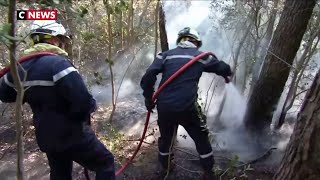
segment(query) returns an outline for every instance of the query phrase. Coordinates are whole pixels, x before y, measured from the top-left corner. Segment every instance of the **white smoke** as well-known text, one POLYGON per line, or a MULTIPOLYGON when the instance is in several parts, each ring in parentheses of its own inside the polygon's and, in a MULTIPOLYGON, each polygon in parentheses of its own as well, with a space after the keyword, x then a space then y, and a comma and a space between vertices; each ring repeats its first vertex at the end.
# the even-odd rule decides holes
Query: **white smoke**
MULTIPOLYGON (((143 46, 136 45, 136 50, 130 49, 120 55, 116 54, 114 58, 114 64, 112 67, 114 76, 115 86, 115 92, 117 97, 117 101, 131 96, 135 96, 138 94, 142 95, 142 90, 139 85, 140 80, 147 66, 151 64, 153 60, 153 51, 155 50, 150 47, 139 49, 143 46)), ((99 72, 99 77, 102 79, 96 78, 89 78, 85 81, 99 81, 99 83, 94 83, 90 88, 91 93, 98 103, 105 105, 110 105, 112 101, 112 93, 111 84, 110 71, 108 65, 104 61, 99 67, 98 65, 96 72, 99 72)))
POLYGON ((175 47, 177 35, 178 32, 185 27, 191 27, 196 29, 199 31, 197 28, 204 20, 208 18, 209 14, 209 11, 210 1, 191 1, 191 3, 189 7, 187 5, 180 1, 165 1, 164 5, 164 9, 167 23, 166 26, 169 48, 171 48, 175 47))

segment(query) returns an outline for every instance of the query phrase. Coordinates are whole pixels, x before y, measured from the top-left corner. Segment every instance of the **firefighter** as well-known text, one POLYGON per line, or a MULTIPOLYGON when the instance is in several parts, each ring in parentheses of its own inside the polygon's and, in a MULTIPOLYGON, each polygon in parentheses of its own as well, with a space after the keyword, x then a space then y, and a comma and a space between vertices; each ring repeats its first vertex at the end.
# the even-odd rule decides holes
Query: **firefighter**
MULTIPOLYGON (((114 157, 97 138, 90 126, 90 114, 96 110, 96 101, 88 91, 84 82, 77 70, 67 57, 67 53, 64 49, 66 44, 70 39, 63 25, 54 21, 34 21, 31 26, 30 38, 34 45, 24 51, 24 55, 29 55, 40 52, 46 51, 52 52, 58 56, 53 56, 47 55, 22 63, 22 67, 26 72, 25 74, 20 67, 20 79, 26 79, 22 83, 26 91, 24 97, 23 101, 29 104, 32 110, 37 142, 41 151, 45 152, 47 156, 50 168, 50 180, 71 180, 73 161, 77 162, 84 167, 95 172, 97 180, 114 180, 115 176, 114 157)), ((0 89, 0 101, 8 103, 15 102, 17 94, 11 73, 7 73, 1 80, 0 89)))
MULTIPOLYGON (((214 56, 208 56, 198 61, 183 73, 161 92, 158 97, 156 102, 158 114, 158 124, 160 132, 160 137, 158 142, 159 154, 159 162, 166 171, 171 163, 172 151, 172 141, 178 125, 182 125, 194 141, 198 152, 200 156, 200 162, 204 172, 204 179, 215 179, 212 170, 214 161, 212 148, 208 138, 208 131, 206 123, 206 117, 202 114, 201 109, 197 102, 198 94, 198 83, 203 71, 204 72, 214 73, 223 77, 228 81, 232 73, 229 65, 222 61, 220 61, 214 56)), ((202 46, 202 41, 197 32, 193 29, 187 27, 178 32, 177 47, 175 48, 158 54, 153 62, 143 76, 140 83, 145 99, 145 105, 148 111, 152 111, 155 106, 152 101, 152 97, 154 93, 154 87, 158 74, 162 72, 162 78, 159 87, 169 78, 183 66, 195 57, 204 52, 197 50, 202 46)))

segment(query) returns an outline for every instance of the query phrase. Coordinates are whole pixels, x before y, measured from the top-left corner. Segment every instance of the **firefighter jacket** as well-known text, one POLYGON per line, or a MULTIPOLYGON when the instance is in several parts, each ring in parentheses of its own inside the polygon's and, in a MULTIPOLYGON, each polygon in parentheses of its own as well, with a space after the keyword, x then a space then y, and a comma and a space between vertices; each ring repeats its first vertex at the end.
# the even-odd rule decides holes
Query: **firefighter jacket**
MULTIPOLYGON (((216 74, 224 77, 231 76, 231 69, 229 65, 213 56, 208 56, 198 61, 190 67, 178 77, 159 94, 157 101, 157 109, 161 112, 178 112, 191 110, 195 107, 195 103, 197 100, 198 82, 203 72, 215 73, 216 74)), ((195 57, 203 53, 196 48, 191 42, 184 41, 175 48, 158 54, 154 61, 146 71, 141 80, 140 84, 143 91, 143 96, 147 99, 151 99, 154 92, 154 87, 158 74, 162 72, 162 78, 159 87, 176 72, 195 57)))
MULTIPOLYGON (((55 151, 53 152, 62 151, 74 144, 83 141, 86 132, 84 124, 90 122, 90 115, 96 108, 96 103, 92 96, 88 91, 82 78, 71 62, 65 56, 67 53, 60 48, 47 44, 38 44, 25 51, 26 55, 41 51, 50 51, 60 55, 56 56, 44 56, 22 63, 25 73, 20 69, 19 71, 21 80, 26 80, 22 82, 25 92, 23 101, 29 104, 33 113, 33 120, 35 128, 36 138, 39 146, 42 151, 46 152, 55 151)), ((0 90, 0 100, 3 102, 15 102, 17 93, 13 81, 12 73, 8 73, 1 79, 0 90)))

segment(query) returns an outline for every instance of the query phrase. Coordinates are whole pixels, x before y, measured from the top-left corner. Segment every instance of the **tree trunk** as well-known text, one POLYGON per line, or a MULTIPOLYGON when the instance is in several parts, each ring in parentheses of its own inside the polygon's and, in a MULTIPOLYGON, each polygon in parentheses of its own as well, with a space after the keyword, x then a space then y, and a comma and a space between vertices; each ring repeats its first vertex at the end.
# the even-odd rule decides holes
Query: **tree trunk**
POLYGON ((123 19, 123 13, 121 10, 120 15, 120 20, 119 24, 120 34, 120 48, 121 50, 124 46, 123 40, 124 38, 122 37, 124 37, 123 22, 122 23, 123 19))
POLYGON ((129 3, 128 11, 127 15, 126 34, 126 47, 130 47, 130 29, 131 15, 131 4, 129 3))
POLYGON ((134 31, 133 26, 133 20, 134 22, 133 15, 133 0, 130 0, 128 15, 128 23, 127 32, 128 30, 127 34, 128 32, 127 36, 128 46, 129 48, 132 44, 133 38, 134 40, 133 31, 134 31))
POLYGON ((287 147, 279 169, 275 176, 274 180, 282 180, 286 179, 295 180, 299 180, 303 179, 310 180, 315 180, 319 179, 320 175, 320 158, 319 154, 320 150, 320 142, 319 144, 320 136, 320 74, 320 70, 317 74, 301 108, 296 125, 295 126, 293 134, 287 147))
MULTIPOLYGON (((272 3, 274 3, 274 5, 269 18, 265 36, 263 40, 262 41, 260 55, 253 67, 252 74, 252 82, 251 87, 254 87, 254 85, 258 79, 259 77, 260 68, 267 53, 267 49, 272 37, 275 21, 278 9, 279 0, 276 0, 272 3)), ((251 93, 251 90, 250 91, 251 93)))
POLYGON ((109 0, 105 0, 104 2, 107 10, 107 14, 108 30, 108 42, 109 40, 108 49, 108 56, 107 61, 109 68, 111 81, 112 97, 112 106, 111 115, 110 113, 109 121, 112 121, 114 113, 116 109, 116 104, 115 83, 113 71, 112 66, 113 66, 113 62, 111 58, 112 58, 112 39, 113 41, 112 32, 111 18, 110 7, 111 9, 110 5, 109 0))
POLYGON ((243 47, 244 43, 246 40, 248 36, 252 26, 252 23, 249 23, 248 27, 246 29, 244 34, 240 40, 239 43, 238 47, 237 47, 235 55, 233 59, 233 66, 232 71, 234 75, 233 80, 233 81, 236 85, 236 79, 235 74, 236 76, 236 70, 238 65, 238 61, 242 47, 243 47))
POLYGON ((303 36, 305 32, 314 7, 317 0, 286 0, 283 11, 280 18, 279 23, 276 29, 271 43, 268 49, 268 53, 264 61, 264 63, 260 78, 254 86, 252 93, 249 99, 245 120, 246 127, 253 132, 261 133, 263 129, 270 125, 272 114, 283 90, 288 77, 291 65, 299 47, 303 36))
MULTIPOLYGON (((72 8, 72 4, 74 4, 70 2, 66 2, 65 6, 66 14, 66 21, 67 27, 66 25, 68 32, 68 34, 72 36, 75 33, 71 32, 76 29, 76 27, 74 23, 74 18, 72 8)), ((66 48, 65 48, 68 54, 69 59, 72 59, 70 60, 75 61, 73 53, 73 46, 72 42, 74 41, 70 41, 66 44, 66 48)))
MULTIPOLYGON (((17 146, 17 180, 21 180, 25 179, 24 174, 24 168, 23 164, 24 152, 23 137, 22 116, 22 106, 23 102, 24 90, 18 71, 18 67, 16 61, 16 43, 15 41, 11 41, 10 50, 9 48, 10 56, 9 54, 10 60, 10 67, 17 93, 15 109, 16 130, 17 146)), ((11 0, 9 4, 8 21, 11 25, 11 28, 9 34, 10 36, 15 37, 16 23, 16 0, 11 0)))
POLYGON ((160 36, 160 40, 161 48, 162 52, 169 50, 168 39, 167 40, 166 24, 166 20, 165 15, 162 4, 160 1, 159 10, 159 26, 160 36))
POLYGON ((131 0, 131 14, 130 29, 131 45, 135 42, 133 42, 135 34, 134 29, 134 7, 133 6, 134 2, 135 1, 131 0))
POLYGON ((142 13, 141 13, 139 18, 137 27, 141 27, 143 19, 144 17, 145 19, 145 15, 147 11, 149 8, 148 8, 150 4, 152 1, 153 0, 146 0, 145 4, 143 8, 142 13))
POLYGON ((158 28, 159 14, 159 10, 160 0, 157 0, 155 12, 155 45, 154 58, 155 60, 157 53, 158 55, 158 28))

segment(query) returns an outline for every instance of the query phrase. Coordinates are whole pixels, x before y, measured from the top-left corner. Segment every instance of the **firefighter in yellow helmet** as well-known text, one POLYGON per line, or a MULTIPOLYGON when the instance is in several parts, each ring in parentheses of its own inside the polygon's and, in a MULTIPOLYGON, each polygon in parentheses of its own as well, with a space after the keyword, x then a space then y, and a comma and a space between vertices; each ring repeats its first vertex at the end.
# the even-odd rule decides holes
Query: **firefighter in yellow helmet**
MULTIPOLYGON (((67 35, 64 27, 55 21, 34 21, 31 26, 31 38, 33 42, 33 46, 23 52, 26 56, 41 52, 50 52, 57 55, 46 55, 32 59, 21 64, 23 69, 27 71, 26 79, 23 83, 26 90, 23 101, 29 104, 33 112, 33 118, 36 131, 36 137, 40 150, 46 153, 49 163, 51 180, 72 180, 72 165, 74 161, 88 169, 96 172, 96 180, 114 180, 115 176, 114 157, 96 137, 90 126, 90 114, 96 110, 96 101, 89 92, 81 76, 78 71, 67 57, 67 53, 64 49, 66 41, 71 38, 67 35)), ((17 93, 15 92, 12 73, 7 73, 0 85, 0 100, 3 102, 15 102, 17 93)), ((23 72, 21 69, 21 79, 24 79, 23 72)))

